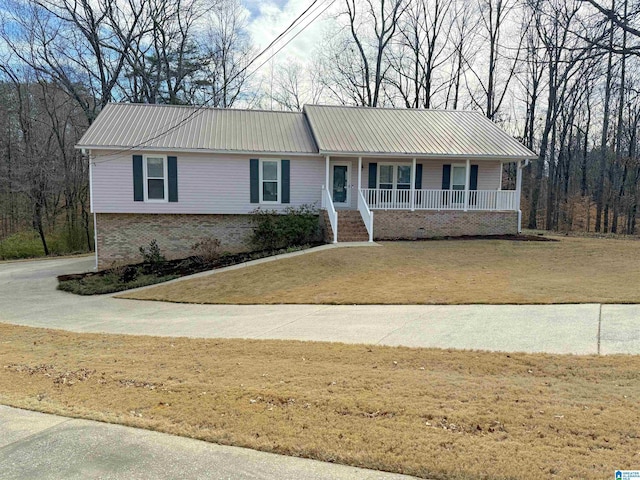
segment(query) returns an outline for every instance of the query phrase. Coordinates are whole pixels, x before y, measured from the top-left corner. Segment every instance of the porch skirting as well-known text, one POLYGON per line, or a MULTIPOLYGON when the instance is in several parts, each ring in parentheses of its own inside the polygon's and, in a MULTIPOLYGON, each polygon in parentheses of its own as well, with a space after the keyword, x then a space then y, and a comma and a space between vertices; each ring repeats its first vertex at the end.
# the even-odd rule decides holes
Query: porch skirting
POLYGON ((221 241, 221 251, 235 253, 250 250, 249 239, 252 232, 251 217, 247 215, 220 215, 204 214, 200 215, 182 214, 130 214, 100 213, 96 215, 98 265, 100 269, 119 264, 136 263, 142 260, 139 250, 139 246, 148 246, 152 240, 156 240, 163 254, 168 259, 184 258, 192 254, 192 245, 208 237, 214 237, 221 241))
POLYGON ((514 211, 430 211, 374 210, 374 240, 433 238, 451 236, 497 235, 518 234, 518 213, 514 211))

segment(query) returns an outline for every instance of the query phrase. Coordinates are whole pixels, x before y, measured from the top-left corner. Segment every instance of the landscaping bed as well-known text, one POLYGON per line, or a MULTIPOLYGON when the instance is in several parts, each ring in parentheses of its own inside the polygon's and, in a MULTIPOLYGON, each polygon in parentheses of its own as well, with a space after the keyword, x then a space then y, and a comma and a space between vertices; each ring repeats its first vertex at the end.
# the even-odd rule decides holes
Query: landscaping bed
POLYGON ((57 277, 59 290, 65 291, 81 295, 91 295, 112 293, 168 281, 177 278, 202 272, 239 264, 258 259, 305 249, 323 244, 318 242, 306 245, 233 254, 222 254, 214 259, 205 258, 195 255, 183 259, 148 262, 114 267, 95 272, 61 275, 57 277))

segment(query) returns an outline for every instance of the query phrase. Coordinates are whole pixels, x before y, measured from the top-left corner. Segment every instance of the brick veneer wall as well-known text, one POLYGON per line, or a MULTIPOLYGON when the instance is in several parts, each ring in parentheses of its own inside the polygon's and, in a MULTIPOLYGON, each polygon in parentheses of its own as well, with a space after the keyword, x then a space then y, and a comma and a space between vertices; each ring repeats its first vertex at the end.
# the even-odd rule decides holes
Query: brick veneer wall
POLYGON ((220 240, 222 251, 234 252, 245 251, 250 248, 248 241, 252 231, 249 215, 198 215, 176 214, 96 214, 96 220, 98 239, 98 268, 110 267, 113 263, 141 262, 139 247, 148 245, 151 240, 155 239, 164 255, 169 259, 182 258, 192 254, 191 249, 192 245, 206 237, 214 237, 220 240))
POLYGON ((374 239, 384 240, 397 239, 410 239, 454 236, 494 235, 517 234, 517 226, 518 213, 512 211, 506 212, 478 211, 474 212, 454 211, 394 211, 374 210, 374 239))

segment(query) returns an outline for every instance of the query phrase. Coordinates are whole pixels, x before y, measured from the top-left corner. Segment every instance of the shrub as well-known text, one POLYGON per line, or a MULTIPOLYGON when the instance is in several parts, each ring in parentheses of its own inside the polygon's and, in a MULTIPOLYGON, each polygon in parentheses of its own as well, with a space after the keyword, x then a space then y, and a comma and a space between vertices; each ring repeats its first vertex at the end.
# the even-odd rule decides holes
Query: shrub
POLYGON ((253 233, 250 242, 259 249, 272 250, 311 243, 317 239, 319 232, 319 219, 317 209, 308 205, 304 205, 297 208, 289 207, 283 213, 272 210, 262 210, 258 208, 252 212, 253 233))
POLYGON ((207 237, 194 244, 191 248, 194 255, 199 262, 204 263, 212 263, 220 258, 220 251, 221 241, 214 237, 207 237))
POLYGON ((150 242, 148 246, 142 246, 138 248, 143 258, 143 263, 156 264, 161 263, 166 261, 165 257, 161 252, 157 242, 154 238, 150 242))

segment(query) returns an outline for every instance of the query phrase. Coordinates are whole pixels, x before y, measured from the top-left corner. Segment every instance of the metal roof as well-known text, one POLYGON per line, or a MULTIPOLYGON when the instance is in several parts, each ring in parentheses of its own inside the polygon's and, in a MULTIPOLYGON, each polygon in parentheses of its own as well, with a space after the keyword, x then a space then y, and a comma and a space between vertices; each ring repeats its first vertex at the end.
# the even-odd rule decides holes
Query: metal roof
POLYGON ((425 157, 483 157, 507 159, 536 159, 536 155, 480 113, 472 111, 407 109, 306 105, 304 109, 321 154, 410 155, 425 157))
POLYGON ((181 106, 138 104, 113 103, 106 106, 78 143, 77 148, 128 148, 169 150, 294 153, 303 154, 317 154, 318 150, 303 113, 231 109, 204 108, 181 106))
POLYGON ((224 152, 353 155, 372 155, 460 158, 533 159, 538 157, 480 113, 471 111, 404 109, 308 105, 300 112, 204 108, 184 106, 113 103, 106 106, 78 143, 77 148, 159 150, 224 152))

